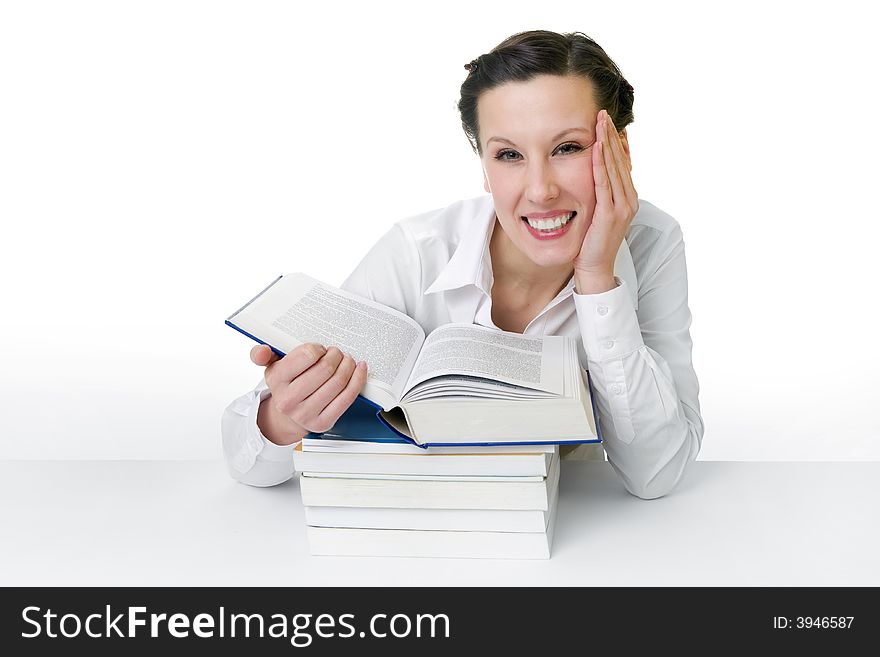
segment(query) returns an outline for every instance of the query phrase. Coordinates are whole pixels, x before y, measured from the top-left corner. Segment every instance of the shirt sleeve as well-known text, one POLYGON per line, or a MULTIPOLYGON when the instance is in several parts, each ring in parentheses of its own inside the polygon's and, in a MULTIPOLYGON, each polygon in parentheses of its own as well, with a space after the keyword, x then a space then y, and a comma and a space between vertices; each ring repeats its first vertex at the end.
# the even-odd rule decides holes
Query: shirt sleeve
POLYGON ((261 379, 254 389, 235 399, 224 411, 221 422, 221 432, 224 455, 230 475, 237 480, 248 485, 264 487, 276 485, 289 479, 294 475, 293 452, 296 444, 283 446, 273 443, 263 436, 257 425, 256 419, 261 401, 270 396, 265 380, 261 379))
POLYGON ((677 225, 659 239, 639 277, 638 312, 634 307, 625 281, 617 279, 618 288, 599 294, 585 295, 575 294, 575 303, 606 452, 610 463, 631 493, 645 499, 657 498, 671 491, 680 480, 687 464, 695 459, 700 447, 704 429, 698 401, 698 381, 692 364, 691 315, 688 305, 687 279, 684 243, 680 229, 677 225))

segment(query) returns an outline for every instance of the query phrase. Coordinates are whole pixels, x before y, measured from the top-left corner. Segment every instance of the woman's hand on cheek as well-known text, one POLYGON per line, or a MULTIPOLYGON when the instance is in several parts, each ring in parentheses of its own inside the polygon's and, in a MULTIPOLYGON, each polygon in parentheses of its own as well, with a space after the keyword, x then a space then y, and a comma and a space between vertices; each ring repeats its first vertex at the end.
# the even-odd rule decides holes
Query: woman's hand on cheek
POLYGON ((613 269, 617 253, 629 227, 639 207, 638 197, 630 175, 630 162, 617 131, 606 111, 602 109, 597 118, 596 133, 597 139, 592 150, 592 169, 595 189, 596 203, 591 223, 588 229, 580 252, 573 262, 576 282, 592 280, 613 280, 613 269))

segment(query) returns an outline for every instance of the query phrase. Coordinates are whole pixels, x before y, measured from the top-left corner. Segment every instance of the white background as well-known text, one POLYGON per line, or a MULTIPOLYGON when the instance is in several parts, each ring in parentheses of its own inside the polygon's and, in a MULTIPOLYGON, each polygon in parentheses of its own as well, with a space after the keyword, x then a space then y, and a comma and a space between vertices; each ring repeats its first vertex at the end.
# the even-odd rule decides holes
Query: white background
POLYGON ((18 459, 216 458, 220 455, 219 420, 225 404, 254 385, 262 372, 248 361, 249 342, 222 321, 279 273, 299 270, 338 286, 370 245, 396 220, 483 193, 478 160, 464 138, 455 106, 466 63, 515 32, 533 28, 586 32, 609 52, 636 90, 635 121, 629 130, 638 193, 676 217, 684 230, 689 268, 695 361, 706 428, 701 460, 878 460, 880 381, 876 318, 877 210, 866 193, 877 177, 878 121, 875 26, 862 3, 595 3, 578 1, 401 3, 153 2, 33 2, 0 4, 0 218, 3 228, 0 282, 2 457, 18 459))

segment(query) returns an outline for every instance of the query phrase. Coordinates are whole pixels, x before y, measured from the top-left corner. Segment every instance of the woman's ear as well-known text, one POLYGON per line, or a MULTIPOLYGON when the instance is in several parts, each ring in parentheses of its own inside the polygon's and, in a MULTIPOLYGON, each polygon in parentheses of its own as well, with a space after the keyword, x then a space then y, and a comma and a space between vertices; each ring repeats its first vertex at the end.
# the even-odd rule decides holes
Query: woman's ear
POLYGON ((624 130, 619 133, 619 136, 625 153, 627 157, 628 165, 630 173, 632 170, 632 165, 627 133, 626 132, 626 127, 624 130))

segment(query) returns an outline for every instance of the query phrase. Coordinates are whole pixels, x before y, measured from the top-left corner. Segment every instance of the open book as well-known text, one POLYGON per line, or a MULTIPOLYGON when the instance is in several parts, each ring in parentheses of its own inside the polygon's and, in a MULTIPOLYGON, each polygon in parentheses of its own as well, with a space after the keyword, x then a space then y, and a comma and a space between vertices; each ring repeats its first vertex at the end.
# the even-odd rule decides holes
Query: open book
POLYGON ((576 443, 599 442, 586 373, 579 365, 575 340, 562 336, 533 337, 467 324, 446 324, 426 335, 418 322, 394 309, 322 283, 301 273, 282 275, 225 321, 228 325, 260 343, 269 345, 280 357, 304 342, 336 347, 368 364, 368 379, 360 396, 369 403, 352 406, 353 411, 366 408, 381 422, 374 438, 400 436, 420 446, 531 443, 576 443))

